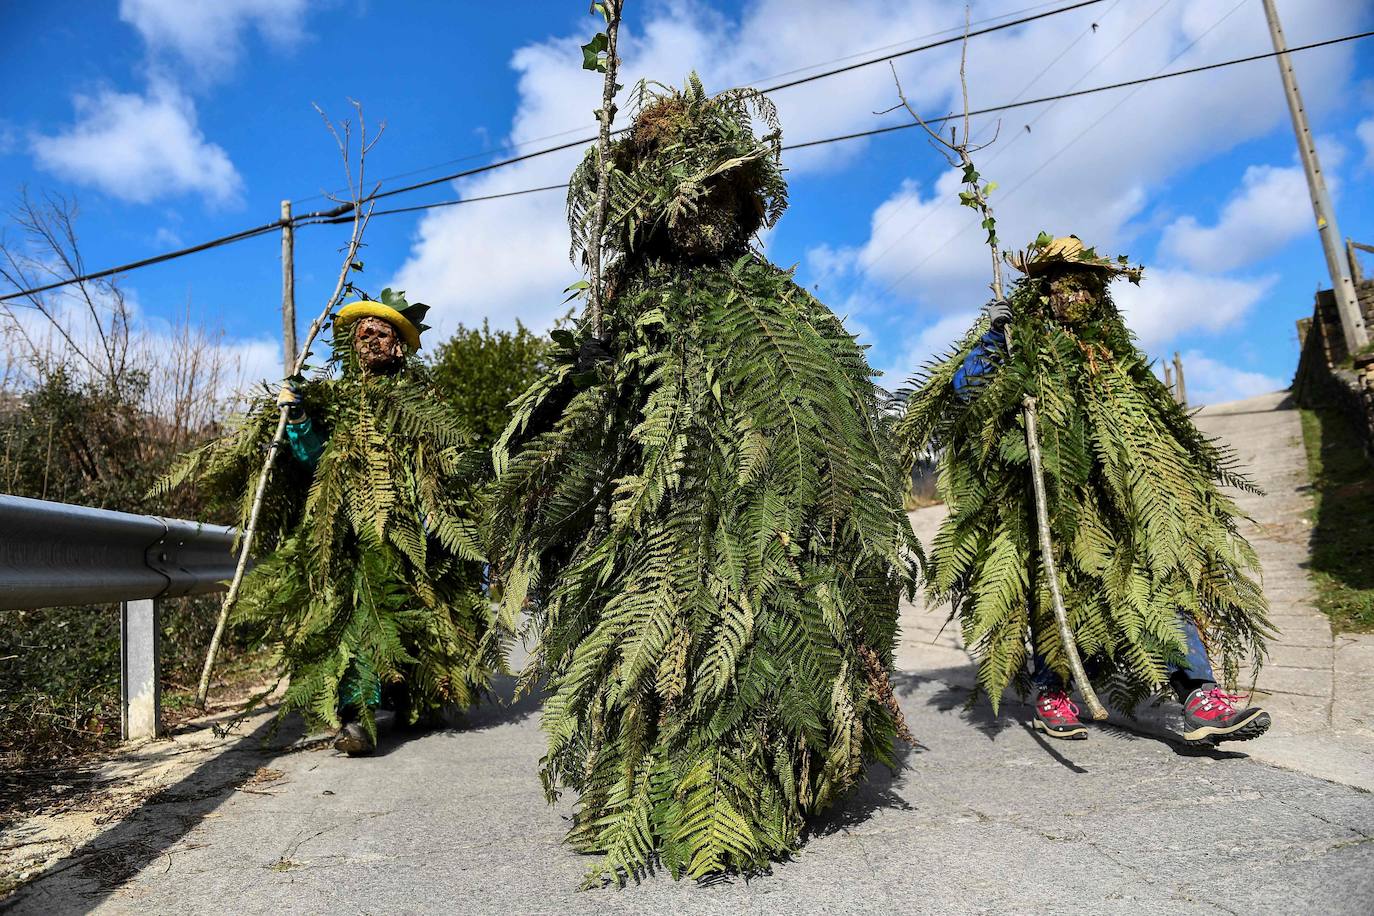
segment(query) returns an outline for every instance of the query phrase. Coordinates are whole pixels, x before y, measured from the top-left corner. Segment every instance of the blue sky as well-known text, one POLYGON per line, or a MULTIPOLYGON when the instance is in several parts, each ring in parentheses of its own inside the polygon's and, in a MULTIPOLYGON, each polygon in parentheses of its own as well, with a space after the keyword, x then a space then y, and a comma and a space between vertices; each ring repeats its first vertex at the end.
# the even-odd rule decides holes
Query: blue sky
MULTIPOLYGON (((274 219, 283 198, 306 210, 326 203, 313 195, 340 186, 341 166, 311 102, 342 118, 352 96, 388 128, 369 165, 378 178, 471 156, 476 158, 384 184, 392 186, 504 154, 505 146, 591 125, 600 79, 580 69, 577 46, 596 30, 583 2, 464 3, 241 0, 237 3, 12 1, 2 9, 0 81, 8 89, 0 117, 0 196, 52 190, 78 199, 83 255, 92 268, 127 261, 274 219)), ((1146 263, 1145 283, 1117 295, 1151 353, 1184 352, 1193 396, 1218 401, 1287 385, 1297 356, 1294 321, 1307 313, 1325 270, 1274 62, 1262 62, 1007 114, 996 143, 980 155, 1006 240, 1024 242, 1044 227, 1146 263)), ((988 259, 968 212, 954 205, 957 179, 914 130, 787 156, 793 206, 766 240, 767 251, 852 323, 892 385, 961 331, 987 295, 988 259)), ((624 39, 626 84, 643 75, 677 84, 695 67, 713 91, 889 46, 960 25, 964 5, 946 0, 753 0, 741 3, 629 0, 624 39)), ((367 281, 378 288, 394 282, 431 305, 439 330, 482 320, 547 326, 572 278, 560 193, 555 192, 374 220, 367 237, 367 281)), ((1046 95, 1269 50, 1260 0, 1107 0, 1096 5, 971 43, 968 78, 975 107, 1046 95)), ((269 236, 129 274, 122 283, 138 306, 141 332, 155 336, 180 313, 218 332, 250 376, 275 372, 280 291, 279 242, 269 236)), ((1364 41, 1295 56, 1345 235, 1374 242, 1369 186, 1374 174, 1374 42, 1364 41)), ((882 65, 777 93, 786 141, 804 141, 895 122, 891 73, 882 65)), ((1371 28, 1374 0, 1279 0, 1290 44, 1371 28)), ((395 200, 404 204, 512 190, 564 181, 578 155, 572 151, 395 200)), ((307 226, 297 237, 298 308, 313 316, 332 285, 344 229, 307 226)), ((958 89, 957 49, 903 57, 897 66, 909 96, 927 113, 949 111, 958 89)), ((977 0, 973 19, 1001 16, 1032 6, 1027 0, 977 0)), ((991 137, 994 121, 974 121, 975 134, 991 137)))

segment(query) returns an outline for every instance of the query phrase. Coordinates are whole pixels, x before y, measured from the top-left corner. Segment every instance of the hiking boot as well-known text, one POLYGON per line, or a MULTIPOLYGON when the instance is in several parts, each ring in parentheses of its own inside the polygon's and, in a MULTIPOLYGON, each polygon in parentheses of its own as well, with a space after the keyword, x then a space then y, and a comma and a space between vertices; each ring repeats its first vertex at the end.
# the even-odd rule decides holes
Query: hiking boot
POLYGON ((1088 736, 1087 728, 1078 719, 1079 708, 1069 698, 1067 692, 1060 690, 1048 690, 1042 692, 1037 699, 1035 706, 1034 728, 1050 737, 1058 739, 1085 740, 1088 736))
POLYGON ((1271 724, 1271 717, 1262 709, 1254 706, 1238 708, 1232 704, 1243 696, 1224 693, 1216 684, 1205 684, 1190 692, 1183 704, 1184 731, 1182 737, 1187 741, 1200 741, 1208 739, 1216 741, 1253 739, 1265 733, 1271 724))
POLYGON ((334 748, 352 757, 370 755, 375 749, 375 743, 361 724, 354 722, 347 722, 339 731, 334 742, 334 748))

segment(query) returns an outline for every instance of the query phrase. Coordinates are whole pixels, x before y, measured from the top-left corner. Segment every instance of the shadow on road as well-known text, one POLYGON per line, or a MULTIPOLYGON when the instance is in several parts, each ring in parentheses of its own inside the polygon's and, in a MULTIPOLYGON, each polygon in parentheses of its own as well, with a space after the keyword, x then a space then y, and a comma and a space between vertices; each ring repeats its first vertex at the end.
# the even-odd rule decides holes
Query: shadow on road
MULTIPOLYGON (((165 858, 170 869, 174 847, 237 791, 271 794, 272 761, 289 754, 316 751, 333 755, 328 740, 306 740, 300 717, 291 714, 274 736, 270 718, 251 733, 226 740, 223 749, 178 781, 141 800, 103 814, 114 825, 58 862, 0 904, 0 913, 45 913, 89 911, 147 867, 165 858)), ((479 731, 517 722, 536 713, 543 699, 541 692, 513 701, 515 678, 507 676, 497 679, 493 698, 453 718, 451 731, 479 731)), ((418 736, 434 732, 433 728, 394 726, 380 730, 377 754, 384 757, 418 736)))
POLYGON ((72 852, 1 904, 0 910, 16 913, 55 913, 91 909, 149 865, 164 856, 171 865, 170 849, 238 790, 256 779, 270 761, 292 751, 289 746, 300 738, 299 720, 288 719, 271 744, 264 743, 273 729, 271 719, 261 724, 251 733, 238 738, 179 781, 133 803, 128 810, 113 810, 103 815, 116 824, 72 852))
POLYGON ((1067 769, 1077 774, 1085 774, 1089 772, 1087 769, 1071 761, 1052 745, 1049 740, 1028 722, 1023 722, 1022 726, 1048 755, 1067 769))
POLYGON ((926 749, 920 744, 913 746, 897 740, 896 769, 880 764, 873 764, 868 767, 858 788, 840 804, 826 811, 810 824, 808 832, 810 838, 827 836, 859 825, 867 821, 879 810, 890 809, 908 811, 915 810, 896 790, 901 773, 908 768, 912 756, 926 749))

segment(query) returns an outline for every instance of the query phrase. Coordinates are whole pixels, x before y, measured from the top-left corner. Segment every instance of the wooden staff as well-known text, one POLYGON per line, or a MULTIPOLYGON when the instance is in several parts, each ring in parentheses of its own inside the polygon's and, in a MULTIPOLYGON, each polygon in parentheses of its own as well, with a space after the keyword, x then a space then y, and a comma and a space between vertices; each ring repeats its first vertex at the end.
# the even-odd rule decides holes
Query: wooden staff
MULTIPOLYGON (((381 129, 369 143, 361 106, 356 102, 352 102, 358 114, 361 133, 356 180, 349 162, 350 129, 346 121, 342 138, 321 110, 316 107, 334 136, 342 155, 351 196, 352 229, 335 287, 324 308, 312 323, 288 377, 294 377, 302 372, 313 343, 347 290, 349 272, 362 266, 356 262, 365 229, 375 205, 373 199, 376 189, 364 197, 365 157, 380 137, 381 129)), ((288 419, 289 405, 282 405, 274 435, 268 447, 259 476, 247 524, 241 536, 240 552, 234 575, 220 611, 199 682, 195 699, 198 706, 204 710, 208 699, 210 677, 231 610, 236 604, 247 567, 273 463, 282 446, 288 419)))
MULTIPOLYGON (((1030 460, 1042 566, 1048 582, 1058 633, 1074 679, 1094 720, 1106 719, 1108 714, 1096 694, 1086 674, 1065 610, 1055 561, 1047 508, 1047 497, 1038 439, 1037 400, 1028 393, 1022 401, 1026 438, 1030 460)), ((996 141, 976 146, 971 145, 969 104, 966 73, 968 13, 966 9, 966 29, 960 72, 963 101, 963 140, 958 141, 957 127, 952 127, 948 140, 929 126, 906 98, 894 65, 892 70, 900 101, 898 107, 904 108, 925 130, 953 167, 961 169, 970 190, 961 195, 961 202, 980 214, 983 228, 987 230, 993 265, 993 293, 1000 301, 1004 295, 1002 260, 995 230, 995 218, 987 196, 994 185, 980 186, 978 174, 970 155, 996 141)), ((1009 326, 1005 333, 1008 357, 1011 353, 1012 337, 1009 326)))

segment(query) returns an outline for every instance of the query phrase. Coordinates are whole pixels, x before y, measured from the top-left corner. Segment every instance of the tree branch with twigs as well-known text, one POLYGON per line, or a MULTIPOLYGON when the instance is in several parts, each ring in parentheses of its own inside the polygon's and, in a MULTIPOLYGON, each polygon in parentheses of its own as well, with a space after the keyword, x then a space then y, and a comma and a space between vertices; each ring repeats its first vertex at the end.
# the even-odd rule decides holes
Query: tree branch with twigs
POLYGON ((590 275, 590 303, 593 335, 599 339, 603 333, 604 281, 602 267, 602 239, 605 229, 612 164, 608 157, 611 140, 611 126, 616 113, 615 94, 619 87, 616 81, 618 71, 617 42, 624 0, 601 0, 592 4, 592 11, 601 13, 606 22, 606 31, 597 34, 589 44, 583 46, 584 68, 604 73, 602 103, 596 114, 599 124, 598 149, 598 180, 594 228, 587 251, 590 275))
MULTIPOLYGON (((992 291, 998 300, 1005 298, 1002 259, 990 196, 997 186, 995 182, 984 183, 971 156, 995 142, 1000 132, 1000 123, 992 140, 975 146, 971 141, 969 97, 967 75, 967 58, 970 11, 966 6, 966 25, 960 64, 960 82, 963 110, 961 139, 958 124, 951 126, 949 140, 933 129, 908 100, 894 65, 890 62, 899 103, 888 111, 904 108, 926 132, 931 143, 953 168, 960 169, 966 190, 959 192, 960 203, 979 213, 991 256, 993 270, 992 291)), ((1022 401, 1026 438, 1030 461, 1041 558, 1049 590, 1057 629, 1072 675, 1094 719, 1107 719, 1107 713, 1086 674, 1065 609, 1049 526, 1046 490, 1038 434, 1037 402, 1034 396, 1026 394, 1022 401)), ((1006 343, 1009 353, 1012 345, 1011 328, 1006 328, 1006 343)))
MULTIPOLYGON (((335 285, 321 312, 312 322, 297 356, 290 379, 301 375, 311 354, 314 341, 328 322, 345 294, 353 290, 350 274, 363 268, 358 258, 366 229, 371 217, 380 182, 367 191, 366 159, 386 128, 384 121, 370 139, 361 104, 350 98, 358 120, 357 158, 356 168, 352 160, 354 145, 352 123, 346 119, 336 125, 317 104, 313 106, 320 115, 338 148, 347 180, 348 197, 329 196, 352 215, 351 230, 335 285)), ((288 417, 289 406, 283 405, 259 475, 246 526, 240 534, 240 552, 233 577, 221 608, 197 689, 196 702, 202 708, 206 707, 212 670, 230 613, 237 602, 251 551, 273 463, 283 444, 288 417)))

